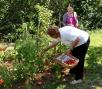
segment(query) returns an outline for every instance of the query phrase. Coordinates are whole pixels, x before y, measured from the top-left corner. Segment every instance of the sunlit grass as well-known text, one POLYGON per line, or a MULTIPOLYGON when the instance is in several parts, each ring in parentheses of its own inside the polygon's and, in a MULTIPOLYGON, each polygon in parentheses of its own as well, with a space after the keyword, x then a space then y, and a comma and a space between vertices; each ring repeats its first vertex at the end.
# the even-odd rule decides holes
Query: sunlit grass
POLYGON ((98 47, 102 47, 102 30, 100 30, 96 31, 90 32, 90 37, 91 41, 90 46, 98 47))

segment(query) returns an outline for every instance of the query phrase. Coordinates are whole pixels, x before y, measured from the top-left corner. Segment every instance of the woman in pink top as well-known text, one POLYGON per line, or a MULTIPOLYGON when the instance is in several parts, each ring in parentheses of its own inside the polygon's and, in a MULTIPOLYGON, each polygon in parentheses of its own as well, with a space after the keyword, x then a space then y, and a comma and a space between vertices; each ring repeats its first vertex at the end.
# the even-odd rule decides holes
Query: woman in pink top
POLYGON ((80 26, 78 24, 77 13, 75 12, 74 11, 73 7, 69 4, 67 8, 67 12, 64 14, 63 18, 63 22, 64 26, 69 25, 76 27, 80 26))

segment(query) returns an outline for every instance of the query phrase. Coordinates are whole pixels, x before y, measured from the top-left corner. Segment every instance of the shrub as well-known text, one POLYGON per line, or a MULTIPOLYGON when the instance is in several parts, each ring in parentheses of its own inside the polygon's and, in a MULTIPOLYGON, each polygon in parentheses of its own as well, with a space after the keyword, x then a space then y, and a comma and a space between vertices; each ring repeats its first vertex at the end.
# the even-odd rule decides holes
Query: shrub
POLYGON ((8 87, 12 86, 11 85, 11 81, 12 83, 10 73, 7 69, 6 67, 2 66, 0 66, 0 79, 4 81, 3 85, 0 85, 1 86, 3 86, 8 89, 8 87))
POLYGON ((39 72, 44 70, 43 64, 44 65, 43 61, 39 55, 40 49, 38 47, 38 43, 37 45, 36 41, 29 38, 30 39, 27 39, 18 43, 20 43, 18 46, 17 51, 18 55, 17 53, 17 59, 21 64, 22 62, 22 66, 24 66, 20 68, 24 68, 21 70, 25 70, 27 75, 28 75, 32 76, 34 73, 39 72))

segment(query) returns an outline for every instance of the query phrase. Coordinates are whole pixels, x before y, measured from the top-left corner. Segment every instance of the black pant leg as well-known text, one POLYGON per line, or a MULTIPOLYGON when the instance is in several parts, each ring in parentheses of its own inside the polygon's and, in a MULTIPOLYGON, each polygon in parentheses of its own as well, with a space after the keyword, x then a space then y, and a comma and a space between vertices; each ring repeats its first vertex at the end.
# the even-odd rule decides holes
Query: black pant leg
POLYGON ((75 78, 76 80, 81 79, 83 79, 83 73, 84 65, 84 61, 87 50, 89 46, 90 41, 88 40, 86 43, 73 49, 72 54, 74 56, 79 59, 79 62, 77 66, 70 70, 70 74, 71 73, 75 74, 75 78))

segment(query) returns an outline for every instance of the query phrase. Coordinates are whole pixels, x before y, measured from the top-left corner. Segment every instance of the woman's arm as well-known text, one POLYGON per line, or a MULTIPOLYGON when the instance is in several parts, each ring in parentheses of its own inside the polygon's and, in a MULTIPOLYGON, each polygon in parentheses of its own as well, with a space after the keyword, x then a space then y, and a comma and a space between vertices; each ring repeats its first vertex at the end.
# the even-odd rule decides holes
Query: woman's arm
POLYGON ((63 25, 66 26, 68 24, 66 22, 67 18, 67 14, 66 12, 63 16, 63 25))
POLYGON ((44 50, 43 48, 43 51, 47 51, 52 48, 56 46, 60 41, 60 39, 55 39, 57 40, 53 40, 44 50))
POLYGON ((76 25, 78 28, 79 25, 78 21, 78 17, 76 12, 74 12, 74 16, 76 21, 76 25))
POLYGON ((80 38, 78 37, 77 36, 76 40, 71 43, 70 47, 66 52, 65 54, 68 55, 66 54, 71 54, 71 52, 73 49, 74 48, 77 46, 80 41, 80 38))
POLYGON ((70 49, 72 49, 76 47, 80 41, 80 38, 78 37, 77 36, 76 40, 71 43, 70 49))

